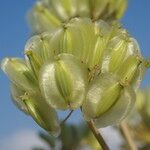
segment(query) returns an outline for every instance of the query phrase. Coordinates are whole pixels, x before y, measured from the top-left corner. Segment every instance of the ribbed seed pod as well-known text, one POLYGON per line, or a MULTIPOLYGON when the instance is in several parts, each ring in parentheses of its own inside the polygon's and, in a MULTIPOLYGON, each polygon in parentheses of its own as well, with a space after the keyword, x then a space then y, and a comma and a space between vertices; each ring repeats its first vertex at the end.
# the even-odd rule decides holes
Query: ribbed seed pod
POLYGON ((35 95, 30 95, 26 94, 23 98, 23 101, 26 106, 29 113, 35 121, 38 124, 48 132, 55 136, 58 136, 60 133, 60 127, 56 111, 47 104, 44 100, 44 98, 39 95, 38 94, 34 96, 35 95))
POLYGON ((114 105, 114 106, 110 108, 107 112, 95 119, 94 118, 95 125, 99 128, 108 126, 118 124, 130 113, 134 105, 136 97, 135 98, 135 93, 133 89, 131 89, 133 88, 129 86, 127 87, 122 91, 120 96, 119 98, 114 105))
POLYGON ((101 76, 97 78, 96 78, 90 83, 89 88, 87 92, 87 96, 86 99, 83 104, 82 109, 86 119, 88 120, 93 119, 93 120, 98 128, 103 127, 114 124, 118 123, 124 119, 124 118, 130 110, 134 104, 135 100, 135 93, 131 86, 123 87, 119 82, 119 78, 115 75, 107 73, 105 74, 101 74, 101 76))
POLYGON ((51 37, 53 33, 43 33, 43 34, 38 36, 38 35, 33 37, 27 41, 25 48, 25 52, 24 52, 26 56, 25 59, 27 64, 29 68, 31 68, 32 71, 34 75, 38 78, 39 71, 41 67, 45 62, 54 57, 54 53, 51 49, 50 43, 51 37))
POLYGON ((18 88, 16 85, 12 84, 11 91, 12 99, 14 103, 19 109, 32 117, 37 123, 38 124, 48 132, 54 135, 54 136, 58 136, 60 133, 60 129, 57 115, 54 109, 49 106, 40 95, 36 94, 36 96, 33 96, 26 92, 18 88))
POLYGON ((3 71, 7 74, 11 81, 11 82, 15 84, 19 87, 27 91, 32 92, 36 91, 37 89, 37 85, 36 80, 33 75, 29 68, 26 65, 24 61, 18 58, 5 58, 2 62, 1 67, 3 71))
POLYGON ((113 38, 112 39, 109 43, 108 46, 108 50, 109 50, 107 55, 103 62, 104 65, 103 66, 102 72, 107 72, 114 73, 120 76, 120 78, 124 84, 128 84, 130 81, 130 84, 133 80, 133 84, 137 85, 137 82, 142 79, 138 79, 138 73, 140 77, 144 76, 142 75, 144 71, 143 63, 143 59, 140 52, 139 48, 136 41, 132 38, 125 32, 121 34, 120 35, 113 38), (136 78, 135 80, 133 79, 136 78), (135 81, 136 80, 138 81, 135 81))
POLYGON ((123 15, 127 5, 127 0, 77 0, 42 0, 44 1, 39 1, 34 5, 32 9, 29 13, 29 22, 32 29, 34 33, 39 33, 45 31, 50 31, 58 27, 69 20, 70 19, 76 17, 86 17, 90 18, 95 21, 101 19, 109 21, 110 20, 115 20, 121 18, 123 15))
POLYGON ((82 63, 72 55, 68 54, 61 54, 57 56, 57 58, 53 61, 49 62, 42 67, 40 75, 40 84, 41 90, 45 98, 50 105, 55 108, 62 109, 74 109, 79 108, 82 104, 82 103, 85 98, 86 86, 88 77, 86 76, 88 75, 86 67, 84 67, 82 63))

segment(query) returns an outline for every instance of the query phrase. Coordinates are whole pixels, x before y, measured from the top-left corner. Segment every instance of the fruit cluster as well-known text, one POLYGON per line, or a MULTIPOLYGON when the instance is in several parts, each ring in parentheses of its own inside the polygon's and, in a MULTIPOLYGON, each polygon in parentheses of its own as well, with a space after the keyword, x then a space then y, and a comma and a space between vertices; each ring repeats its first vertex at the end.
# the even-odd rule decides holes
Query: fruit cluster
POLYGON ((33 25, 33 32, 38 32, 39 34, 32 37, 27 43, 25 47, 25 59, 13 58, 5 58, 2 63, 2 69, 9 76, 11 83, 11 91, 14 103, 23 111, 27 114, 31 115, 33 118, 39 125, 52 134, 59 135, 60 131, 60 123, 56 111, 57 109, 62 110, 74 110, 80 108, 86 121, 92 120, 98 128, 118 123, 123 120, 130 111, 134 105, 136 92, 144 75, 146 69, 145 65, 145 61, 140 52, 139 47, 135 39, 131 37, 127 31, 116 21, 113 20, 121 17, 127 1, 121 0, 82 0, 60 0, 62 1, 55 0, 43 1, 36 4, 30 13, 31 24, 33 25))

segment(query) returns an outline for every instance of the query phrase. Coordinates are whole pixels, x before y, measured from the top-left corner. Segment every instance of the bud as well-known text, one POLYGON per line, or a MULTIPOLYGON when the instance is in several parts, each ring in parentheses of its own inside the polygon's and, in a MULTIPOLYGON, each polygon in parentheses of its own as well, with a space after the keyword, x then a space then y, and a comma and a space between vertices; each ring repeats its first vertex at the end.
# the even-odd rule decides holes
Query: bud
POLYGON ((87 80, 87 71, 85 67, 83 65, 77 58, 72 55, 68 54, 59 54, 54 60, 54 61, 49 62, 43 66, 40 72, 40 84, 41 90, 45 98, 50 105, 55 108, 62 109, 75 109, 80 107, 85 97, 86 88, 87 80))
POLYGON ((110 74, 106 73, 108 74, 100 74, 102 75, 98 78, 96 78, 90 83, 89 88, 87 94, 86 100, 84 101, 82 109, 86 119, 88 120, 93 119, 93 120, 98 128, 118 123, 124 118, 131 109, 134 103, 135 99, 135 95, 134 91, 131 86, 125 87, 123 87, 119 82, 119 80, 117 76, 110 74))
POLYGON ((108 21, 119 19, 123 16, 125 10, 127 5, 127 0, 77 0, 44 0, 39 2, 37 2, 29 13, 29 22, 32 29, 34 33, 40 33, 44 31, 50 31, 60 26, 64 23, 68 22, 71 18, 78 17, 85 17, 89 18, 94 21, 101 19, 108 21))

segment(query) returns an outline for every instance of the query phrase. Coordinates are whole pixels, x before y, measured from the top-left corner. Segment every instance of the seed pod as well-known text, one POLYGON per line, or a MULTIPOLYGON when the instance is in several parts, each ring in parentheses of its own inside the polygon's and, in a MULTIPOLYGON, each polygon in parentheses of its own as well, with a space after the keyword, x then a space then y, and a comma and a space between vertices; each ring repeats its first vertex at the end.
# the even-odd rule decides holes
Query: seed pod
POLYGON ((131 111, 135 103, 135 100, 136 98, 134 90, 130 87, 126 87, 122 92, 119 99, 118 100, 113 107, 104 114, 102 115, 98 118, 94 119, 94 122, 98 129, 99 128, 104 127, 112 125, 119 124, 122 120, 126 118, 126 117, 131 111))
POLYGON ((37 94, 34 96, 26 94, 23 98, 23 101, 27 108, 29 113, 33 119, 34 119, 37 124, 38 124, 48 132, 54 135, 54 136, 58 136, 60 133, 60 128, 57 115, 54 109, 49 106, 41 96, 37 94))
MULTIPOLYGON (((103 65, 104 63, 102 70, 103 68, 103 72, 108 72, 108 71, 112 73, 115 73, 116 71, 117 70, 122 66, 123 62, 128 56, 133 55, 138 53, 134 53, 135 49, 133 46, 132 47, 131 49, 131 46, 129 48, 129 45, 132 45, 134 44, 130 43, 129 36, 126 31, 120 30, 118 34, 117 32, 119 31, 117 31, 112 34, 116 34, 111 38, 109 38, 108 47, 107 45, 108 52, 107 50, 106 56, 103 62, 103 65)), ((111 31, 110 32, 111 34, 111 31)))
POLYGON ((114 37, 111 42, 109 46, 112 49, 110 50, 112 53, 110 59, 109 67, 109 71, 111 72, 115 72, 120 66, 122 66, 123 61, 125 58, 127 54, 126 54, 128 51, 128 41, 127 41, 129 37, 121 34, 119 37, 114 37))
POLYGON ((52 34, 48 33, 42 33, 44 34, 34 36, 30 39, 27 42, 25 48, 25 53, 26 57, 25 57, 26 62, 31 69, 34 75, 38 78, 39 71, 41 67, 45 62, 54 57, 54 52, 53 52, 51 47, 50 44, 52 34))
POLYGON ((91 19, 95 21, 101 19, 108 21, 113 20, 120 19, 123 15, 127 5, 127 0, 81 0, 53 0, 46 1, 48 0, 44 0, 42 1, 38 1, 29 13, 29 22, 32 29, 34 33, 40 33, 46 31, 50 31, 60 26, 64 23, 68 22, 71 18, 78 17, 86 17, 91 19))
POLYGON ((123 82, 131 82, 134 76, 135 75, 138 68, 141 62, 141 60, 136 56, 129 56, 124 62, 122 66, 123 67, 119 69, 117 73, 119 75, 123 82))
POLYGON ((84 63, 88 64, 90 58, 92 54, 92 50, 94 49, 96 40, 97 39, 97 35, 95 33, 95 29, 90 19, 79 19, 75 18, 77 19, 72 19, 67 25, 66 27, 68 27, 65 29, 69 31, 70 39, 70 41, 66 41, 65 43, 62 43, 62 47, 59 48, 65 49, 63 47, 69 42, 70 42, 72 46, 69 51, 69 53, 70 53, 77 56, 77 57, 81 57, 80 58, 84 63), (80 36, 79 36, 74 32, 79 33, 80 36), (75 42, 76 40, 78 43, 75 42), (74 40, 75 38, 75 41, 74 40))
POLYGON ((138 89, 136 88, 139 87, 140 81, 142 80, 144 73, 145 68, 143 64, 144 62, 142 57, 140 53, 139 47, 137 43, 134 39, 129 37, 129 36, 126 32, 123 33, 118 35, 111 39, 109 43, 108 44, 108 50, 103 61, 102 68, 102 72, 107 72, 114 73, 118 75, 122 81, 123 84, 132 84, 133 87, 134 85, 134 89, 138 89))
POLYGON ((44 65, 40 72, 40 84, 41 90, 45 98, 50 105, 55 108, 64 109, 75 109, 81 106, 83 101, 85 97, 87 78, 88 73, 86 69, 77 58, 72 55, 68 54, 60 54, 55 60, 44 65))
POLYGON ((61 23, 58 17, 56 16, 54 11, 50 9, 47 8, 50 6, 46 6, 45 8, 45 2, 42 2, 44 3, 38 1, 35 6, 35 7, 32 8, 34 9, 29 12, 29 23, 32 28, 34 33, 42 33, 44 31, 48 31, 52 30, 57 27, 61 25, 61 23), (37 22, 38 19, 38 22, 41 22, 39 23, 37 23, 37 22))
POLYGON ((23 60, 16 58, 5 58, 2 62, 1 67, 3 71, 7 74, 11 82, 15 84, 22 89, 26 90, 30 92, 35 92, 37 90, 36 85, 37 85, 36 80, 33 75, 29 68, 28 68, 23 60))
POLYGON ((102 74, 100 77, 93 80, 89 86, 89 88, 87 94, 86 99, 83 104, 82 109, 86 119, 88 120, 93 119, 97 126, 98 127, 102 127, 117 123, 119 122, 125 117, 132 107, 134 103, 135 99, 135 94, 131 87, 124 87, 119 83, 119 79, 117 76, 110 74, 106 73, 108 74, 102 74))
POLYGON ((49 43, 48 43, 51 37, 50 38, 50 34, 47 35, 49 36, 48 38, 49 40, 47 41, 45 34, 41 35, 38 35, 34 36, 28 40, 25 46, 25 54, 31 53, 27 51, 32 51, 32 52, 37 58, 39 62, 39 64, 43 63, 44 60, 45 62, 48 57, 50 53, 49 47, 49 43))

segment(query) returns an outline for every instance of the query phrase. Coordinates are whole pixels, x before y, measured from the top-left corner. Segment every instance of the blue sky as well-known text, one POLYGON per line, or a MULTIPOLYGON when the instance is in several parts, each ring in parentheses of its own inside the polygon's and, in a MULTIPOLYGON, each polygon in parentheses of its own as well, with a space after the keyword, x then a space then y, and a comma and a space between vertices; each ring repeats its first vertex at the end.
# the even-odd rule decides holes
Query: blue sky
MULTIPOLYGON (((32 6, 35 0, 2 0, 0 6, 0 60, 7 56, 16 57, 23 57, 23 52, 24 46, 26 42, 30 35, 29 29, 26 20, 26 13, 28 9, 32 6)), ((13 133, 17 132, 19 130, 24 129, 39 130, 40 128, 35 124, 31 118, 25 115, 16 108, 12 103, 10 98, 9 89, 9 82, 7 78, 1 70, 0 73, 0 138, 6 137, 13 133)), ((121 21, 124 27, 128 29, 130 34, 137 39, 140 45, 142 53, 145 57, 150 57, 150 5, 150 1, 146 0, 130 0, 128 9, 124 17, 121 21)), ((142 84, 143 87, 150 85, 150 72, 149 70, 142 84)), ((73 120, 76 120, 77 115, 75 115, 73 120)))

